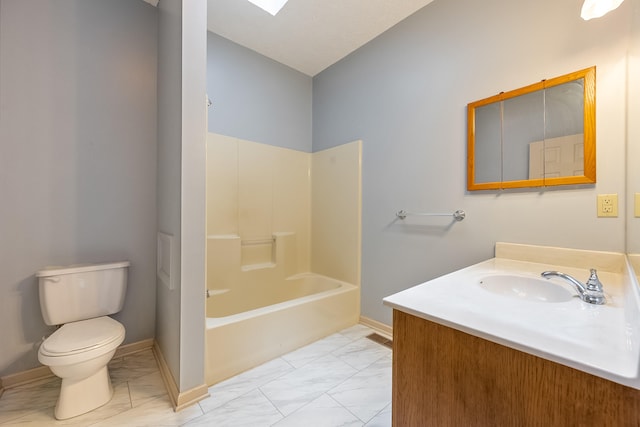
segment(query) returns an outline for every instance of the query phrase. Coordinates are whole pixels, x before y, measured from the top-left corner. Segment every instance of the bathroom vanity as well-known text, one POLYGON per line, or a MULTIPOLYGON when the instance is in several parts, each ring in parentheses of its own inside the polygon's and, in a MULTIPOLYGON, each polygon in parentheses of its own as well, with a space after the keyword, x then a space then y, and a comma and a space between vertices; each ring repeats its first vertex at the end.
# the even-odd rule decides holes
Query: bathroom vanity
POLYGON ((640 425, 640 316, 637 280, 623 254, 583 251, 497 243, 495 258, 435 279, 385 298, 384 303, 393 308, 393 425, 398 426, 529 426, 609 426, 640 425), (573 287, 563 281, 540 279, 540 272, 547 270, 559 270, 585 281, 591 268, 597 269, 607 297, 606 305, 587 304, 578 297, 573 287))

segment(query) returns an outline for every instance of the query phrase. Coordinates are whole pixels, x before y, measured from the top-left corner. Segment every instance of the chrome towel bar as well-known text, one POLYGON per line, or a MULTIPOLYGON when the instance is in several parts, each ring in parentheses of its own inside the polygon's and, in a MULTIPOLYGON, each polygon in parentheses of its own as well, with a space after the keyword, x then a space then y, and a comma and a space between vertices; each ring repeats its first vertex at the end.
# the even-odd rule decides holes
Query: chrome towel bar
POLYGON ((462 210, 457 210, 451 214, 452 213, 414 213, 403 210, 401 210, 396 213, 397 218, 404 220, 408 216, 452 216, 457 221, 462 221, 466 217, 466 213, 462 210))

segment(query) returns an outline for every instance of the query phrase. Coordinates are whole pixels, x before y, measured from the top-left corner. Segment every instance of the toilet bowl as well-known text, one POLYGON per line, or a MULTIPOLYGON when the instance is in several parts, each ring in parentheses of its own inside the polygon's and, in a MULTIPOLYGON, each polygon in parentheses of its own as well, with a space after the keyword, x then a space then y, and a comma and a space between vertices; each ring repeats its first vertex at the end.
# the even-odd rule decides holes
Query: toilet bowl
POLYGON ((54 374, 62 379, 60 394, 55 409, 55 418, 60 419, 67 419, 90 411, 107 403, 113 395, 113 391, 107 369, 107 365, 112 358, 118 346, 123 342, 125 335, 125 329, 123 325, 110 317, 105 316, 97 318, 69 323, 62 326, 41 344, 38 354, 38 358, 41 363, 49 367, 54 374))
POLYGON ((44 365, 48 366, 54 374, 62 379, 59 397, 54 412, 55 417, 61 420, 84 414, 109 402, 113 394, 107 366, 125 337, 125 329, 123 325, 107 315, 120 311, 123 305, 128 262, 77 266, 61 268, 51 268, 38 272, 41 308, 45 322, 50 325, 61 325, 56 331, 43 341, 38 352, 38 360, 44 365))

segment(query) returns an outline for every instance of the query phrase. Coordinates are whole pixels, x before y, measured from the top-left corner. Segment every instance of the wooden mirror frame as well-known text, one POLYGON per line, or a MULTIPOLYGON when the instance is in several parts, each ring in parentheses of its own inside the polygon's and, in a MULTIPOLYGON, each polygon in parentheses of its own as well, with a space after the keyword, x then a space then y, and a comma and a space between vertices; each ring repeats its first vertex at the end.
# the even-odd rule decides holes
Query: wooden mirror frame
POLYGON ((467 120, 468 124, 467 133, 467 190, 471 191, 478 190, 491 190, 513 188, 518 188, 580 184, 592 184, 596 182, 595 117, 595 66, 589 68, 539 82, 525 87, 500 94, 468 104, 467 109, 467 120), (584 79, 584 91, 583 95, 584 117, 583 125, 584 143, 584 175, 578 176, 569 176, 507 181, 476 183, 475 178, 476 167, 475 162, 475 128, 476 108, 548 88, 580 79, 584 79))

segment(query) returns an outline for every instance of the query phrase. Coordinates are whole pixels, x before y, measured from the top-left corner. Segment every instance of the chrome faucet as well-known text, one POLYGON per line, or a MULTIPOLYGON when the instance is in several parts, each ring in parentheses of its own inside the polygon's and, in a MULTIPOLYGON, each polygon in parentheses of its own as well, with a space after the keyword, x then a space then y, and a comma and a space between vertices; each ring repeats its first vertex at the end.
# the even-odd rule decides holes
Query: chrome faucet
POLYGON ((600 305, 606 303, 606 299, 603 291, 603 287, 597 275, 596 269, 590 269, 590 276, 585 284, 582 283, 570 275, 556 271, 546 271, 540 274, 541 276, 547 279, 554 277, 559 277, 574 285, 581 299, 587 303, 600 305))

